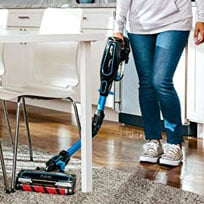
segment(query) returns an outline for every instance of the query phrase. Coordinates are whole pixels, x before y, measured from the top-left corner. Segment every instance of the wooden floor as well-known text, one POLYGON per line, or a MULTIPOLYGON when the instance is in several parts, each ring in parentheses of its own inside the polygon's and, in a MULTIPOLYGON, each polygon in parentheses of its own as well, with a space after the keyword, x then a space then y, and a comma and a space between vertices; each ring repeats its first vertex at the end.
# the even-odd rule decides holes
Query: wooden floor
MULTIPOLYGON (((98 135, 93 140, 93 162, 98 165, 105 166, 109 168, 113 168, 136 174, 141 177, 189 191, 204 195, 204 141, 201 139, 197 139, 189 137, 185 137, 185 141, 183 146, 184 156, 185 154, 184 162, 181 166, 173 168, 157 165, 159 164, 142 164, 138 162, 139 157, 142 152, 142 145, 144 142, 144 137, 143 130, 138 128, 128 126, 117 123, 104 121, 103 125, 98 135)), ((30 107, 28 106, 27 110, 30 123, 30 131, 31 131, 33 147, 56 153, 63 149, 66 149, 74 143, 78 138, 77 129, 72 119, 72 116, 65 113, 43 109, 30 107)), ((1 119, 0 118, 1 137, 5 140, 9 141, 2 109, 0 109, 1 119)), ((9 115, 13 130, 15 123, 15 106, 10 103, 8 105, 9 115)), ((20 138, 19 142, 22 144, 27 144, 25 133, 25 128, 23 120, 20 125, 20 138)), ((72 157, 80 158, 80 150, 72 157)))

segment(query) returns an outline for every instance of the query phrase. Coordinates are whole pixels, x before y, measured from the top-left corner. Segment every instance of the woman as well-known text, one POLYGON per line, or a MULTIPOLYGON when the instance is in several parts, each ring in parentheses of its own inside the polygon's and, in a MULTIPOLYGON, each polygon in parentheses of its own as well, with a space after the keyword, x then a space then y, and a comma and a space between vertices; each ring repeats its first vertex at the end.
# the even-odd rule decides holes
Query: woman
MULTIPOLYGON (((140 158, 141 162, 159 163, 167 165, 178 166, 181 162, 183 157, 181 148, 183 140, 181 115, 181 111, 179 99, 173 84, 173 77, 178 63, 188 39, 189 33, 192 27, 192 9, 190 0, 117 0, 116 17, 114 36, 123 39, 123 31, 126 26, 139 79, 139 100, 144 126, 145 138, 147 142, 143 147, 145 152, 140 158), (164 123, 167 139, 167 143, 163 148, 160 141, 162 137, 160 121, 160 110, 164 119, 164 123)), ((198 45, 204 42, 204 0, 197 0, 197 21, 194 32, 195 44, 198 45)))

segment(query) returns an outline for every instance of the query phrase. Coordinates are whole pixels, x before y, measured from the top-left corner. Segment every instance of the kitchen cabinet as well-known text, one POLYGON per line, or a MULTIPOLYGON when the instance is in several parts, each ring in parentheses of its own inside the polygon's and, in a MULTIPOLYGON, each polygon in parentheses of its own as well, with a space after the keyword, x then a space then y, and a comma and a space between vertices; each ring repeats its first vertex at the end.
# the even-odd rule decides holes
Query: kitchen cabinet
MULTIPOLYGON (((193 30, 191 31, 188 47, 188 78, 187 91, 188 89, 187 96, 187 116, 189 120, 197 123, 197 129, 198 127, 197 136, 200 137, 204 137, 204 99, 203 95, 204 91, 204 79, 203 81, 204 73, 204 62, 203 58, 204 54, 204 44, 197 46, 194 43, 194 37, 193 30)), ((195 12, 196 14, 196 7, 193 7, 193 14, 194 18, 193 21, 194 21, 193 25, 195 25, 196 17, 195 12)))
MULTIPOLYGON (((24 87, 26 84, 26 71, 29 66, 30 62, 31 64, 30 58, 31 54, 30 49, 31 51, 31 44, 28 44, 24 42, 22 42, 18 44, 6 44, 4 47, 4 52, 3 54, 6 71, 2 79, 2 85, 5 87, 11 88, 12 90, 12 87, 19 88, 24 87), (14 74, 13 70, 16 70, 14 74), (10 70, 12 70, 13 71, 11 73, 10 70)), ((24 9, 23 12, 20 10, 9 10, 8 14, 7 23, 7 29, 10 30, 18 30, 21 32, 28 32, 32 30, 38 30, 40 26, 41 19, 43 14, 43 10, 30 10, 24 9)))
MULTIPOLYGON (((52 66, 49 61, 45 62, 46 57, 51 56, 54 58, 58 58, 59 52, 64 53, 66 52, 66 43, 57 43, 53 44, 49 43, 43 44, 34 44, 21 42, 23 43, 12 45, 5 45, 4 52, 4 61, 8 71, 5 74, 2 80, 3 86, 11 88, 14 87, 19 89, 27 85, 38 86, 49 86, 66 88, 65 84, 61 83, 63 81, 63 76, 54 75, 49 71, 49 67, 52 66), (16 72, 9 73, 9 66, 16 70, 16 72)), ((99 32, 104 33, 108 36, 112 35, 113 31, 113 24, 115 13, 115 8, 84 8, 83 11, 82 32, 99 32)), ((9 13, 7 23, 7 29, 16 29, 22 32, 28 32, 31 30, 39 30, 44 9, 9 9, 9 13)), ((104 41, 92 43, 91 50, 91 62, 92 76, 90 76, 92 83, 92 104, 98 104, 98 89, 100 85, 100 78, 99 73, 101 60, 105 45, 106 39, 104 41)), ((32 100, 28 100, 29 104, 63 111, 67 110, 62 101, 58 102, 48 101, 41 103, 41 101, 32 100)), ((114 107, 114 97, 109 97, 105 106, 112 108, 114 107)), ((78 86, 76 100, 79 100, 80 91, 78 86)), ((60 56, 61 60, 67 60, 61 56, 60 56)))

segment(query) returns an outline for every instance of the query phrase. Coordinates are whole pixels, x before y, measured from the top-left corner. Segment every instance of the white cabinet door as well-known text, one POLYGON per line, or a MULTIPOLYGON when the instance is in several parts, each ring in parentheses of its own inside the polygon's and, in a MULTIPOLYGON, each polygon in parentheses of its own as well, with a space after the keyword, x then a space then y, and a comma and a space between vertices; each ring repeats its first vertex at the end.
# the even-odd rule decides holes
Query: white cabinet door
MULTIPOLYGON (((2 84, 4 87, 16 89, 21 88, 25 86, 27 82, 27 70, 28 66, 34 62, 31 61, 31 57, 32 53, 31 52, 32 44, 30 44, 22 42, 23 43, 9 44, 4 45, 4 51, 3 56, 5 67, 5 73, 3 77, 2 78, 2 84)), ((9 9, 7 23, 7 29, 10 30, 18 30, 21 32, 28 32, 31 30, 38 30, 40 26, 43 13, 43 10, 39 9, 9 9)))
MULTIPOLYGON (((4 47, 4 51, 3 56, 5 67, 5 73, 3 77, 2 78, 2 85, 7 88, 14 89, 19 89, 25 87, 28 81, 27 75, 27 71, 29 67, 33 62, 32 61, 32 49, 33 45, 32 43, 28 43, 22 42, 23 43, 9 44, 5 44, 4 47)), ((32 29, 30 28, 26 28, 26 30, 20 32, 26 32, 32 29)))
POLYGON ((192 85, 192 92, 189 93, 189 98, 193 98, 195 100, 191 101, 194 103, 189 107, 191 107, 192 115, 188 117, 190 117, 190 119, 195 121, 204 123, 204 94, 203 96, 204 90, 204 59, 203 61, 204 53, 204 47, 203 43, 202 45, 196 47, 195 50, 195 63, 194 72, 191 76, 192 80, 191 80, 189 75, 189 85, 191 84, 190 80, 193 84, 192 85))
POLYGON ((5 69, 5 73, 2 79, 2 86, 7 87, 7 88, 10 87, 10 88, 14 87, 19 88, 25 85, 25 78, 26 76, 25 71, 25 67, 26 45, 22 43, 23 44, 11 44, 5 45, 4 50, 4 59, 5 69))
MULTIPOLYGON (((203 97, 204 89, 204 59, 203 61, 204 53, 204 44, 197 46, 194 43, 194 39, 193 32, 192 30, 191 35, 189 40, 188 53, 188 105, 188 115, 188 119, 191 121, 200 123, 204 123, 204 95, 203 97)), ((195 21, 195 17, 196 9, 194 6, 193 10, 194 18, 194 23, 195 21)))
MULTIPOLYGON (((194 27, 193 29, 190 36, 188 48, 188 69, 187 98, 187 116, 190 121, 198 123, 197 124, 197 137, 199 137, 204 138, 204 95, 203 97, 204 89, 204 82, 203 78, 204 74, 204 62, 203 58, 204 54, 204 44, 202 44, 198 46, 195 45, 194 40, 194 32, 193 34, 194 27)), ((195 25, 196 15, 196 7, 194 7, 193 10, 193 26, 195 25)))
POLYGON ((125 65, 124 74, 121 84, 122 84, 122 102, 121 106, 122 108, 121 112, 124 113, 137 116, 141 116, 140 108, 139 103, 139 95, 138 91, 139 85, 139 81, 132 53, 132 50, 130 53, 129 60, 127 65, 125 65))
POLYGON ((189 42, 189 55, 188 60, 189 64, 188 71, 188 119, 191 121, 195 122, 204 123, 204 94, 203 96, 204 90, 204 59, 203 61, 204 53, 204 45, 195 46, 194 43, 193 37, 193 33, 192 32, 191 39, 189 42))

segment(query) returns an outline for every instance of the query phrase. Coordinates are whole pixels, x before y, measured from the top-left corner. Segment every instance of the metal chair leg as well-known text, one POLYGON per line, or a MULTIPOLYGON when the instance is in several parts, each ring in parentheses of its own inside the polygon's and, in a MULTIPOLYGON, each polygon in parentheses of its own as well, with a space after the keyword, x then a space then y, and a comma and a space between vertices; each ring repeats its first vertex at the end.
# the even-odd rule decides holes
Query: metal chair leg
POLYGON ((3 154, 1 143, 1 140, 0 142, 0 157, 2 169, 4 182, 6 192, 9 193, 10 192, 9 188, 7 175, 6 170, 4 159, 3 154))
POLYGON ((23 111, 24 118, 27 132, 27 137, 29 149, 30 157, 30 161, 33 161, 33 156, 32 145, 31 141, 30 132, 28 120, 26 108, 25 102, 25 98, 23 97, 22 96, 23 111))
POLYGON ((75 116, 78 129, 79 135, 80 137, 81 135, 81 127, 80 120, 78 112, 77 106, 73 99, 72 98, 68 98, 71 102, 74 109, 75 116))
POLYGON ((14 147, 13 162, 12 176, 11 181, 11 192, 15 192, 15 181, 16 171, 17 155, 18 145, 19 129, 19 125, 20 113, 21 97, 18 97, 17 102, 16 117, 16 123, 15 134, 14 147))
POLYGON ((4 113, 5 119, 9 133, 11 143, 13 151, 14 151, 14 145, 12 133, 10 124, 8 116, 7 106, 6 105, 6 101, 4 100, 2 100, 3 109, 4 113))

